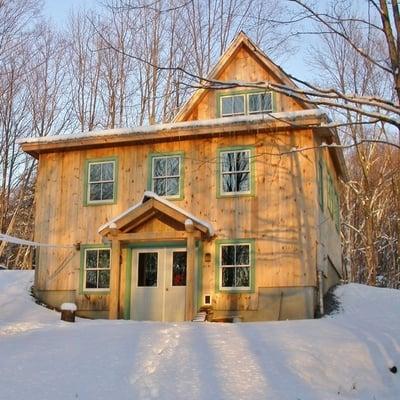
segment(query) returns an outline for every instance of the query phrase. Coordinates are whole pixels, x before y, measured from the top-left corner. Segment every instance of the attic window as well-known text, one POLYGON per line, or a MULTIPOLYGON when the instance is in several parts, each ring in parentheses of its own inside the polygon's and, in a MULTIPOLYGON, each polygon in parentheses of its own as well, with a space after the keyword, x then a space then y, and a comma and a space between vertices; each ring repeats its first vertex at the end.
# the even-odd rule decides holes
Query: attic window
POLYGON ((245 113, 245 96, 243 95, 231 95, 229 96, 225 96, 221 97, 221 115, 224 117, 232 116, 237 115, 244 115, 245 113))
POLYGON ((251 92, 242 94, 224 95, 220 95, 220 117, 227 117, 243 115, 247 115, 273 111, 273 103, 272 92, 251 92))
POLYGON ((267 92, 269 93, 259 93, 249 94, 248 97, 248 113, 251 114, 255 113, 268 112, 272 111, 272 96, 271 92, 267 92))

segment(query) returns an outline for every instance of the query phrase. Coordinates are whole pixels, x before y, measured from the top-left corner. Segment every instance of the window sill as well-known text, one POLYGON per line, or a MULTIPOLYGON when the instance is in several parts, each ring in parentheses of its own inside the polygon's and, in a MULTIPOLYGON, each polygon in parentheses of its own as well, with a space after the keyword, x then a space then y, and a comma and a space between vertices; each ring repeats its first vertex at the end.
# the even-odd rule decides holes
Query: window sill
POLYGON ((230 288, 222 289, 224 288, 219 288, 219 293, 222 294, 246 294, 255 293, 255 290, 250 288, 246 289, 240 289, 230 288))
POLYGON ((98 206, 111 205, 116 204, 116 200, 109 200, 111 201, 106 201, 90 202, 86 202, 85 201, 84 206, 88 207, 93 206, 98 206))
POLYGON ((82 292, 83 295, 99 296, 108 295, 110 294, 110 290, 109 289, 107 290, 85 289, 82 292))

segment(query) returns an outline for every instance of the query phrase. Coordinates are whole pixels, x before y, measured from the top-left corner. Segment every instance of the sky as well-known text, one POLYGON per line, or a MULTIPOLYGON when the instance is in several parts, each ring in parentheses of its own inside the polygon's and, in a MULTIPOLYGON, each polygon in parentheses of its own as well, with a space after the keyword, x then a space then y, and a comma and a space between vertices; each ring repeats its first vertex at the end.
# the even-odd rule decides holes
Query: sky
MULTIPOLYGON (((52 20, 56 24, 61 26, 66 22, 71 9, 86 8, 90 9, 95 8, 99 1, 100 0, 44 0, 44 14, 52 20)), ((297 53, 279 65, 290 74, 305 80, 312 80, 313 73, 305 64, 302 56, 305 49, 298 49, 297 53)), ((310 38, 306 39, 310 41, 310 38)))
POLYGON ((52 19, 54 23, 62 25, 66 20, 69 14, 69 11, 74 8, 79 8, 83 6, 89 8, 95 7, 97 0, 44 0, 44 12, 46 16, 52 19))

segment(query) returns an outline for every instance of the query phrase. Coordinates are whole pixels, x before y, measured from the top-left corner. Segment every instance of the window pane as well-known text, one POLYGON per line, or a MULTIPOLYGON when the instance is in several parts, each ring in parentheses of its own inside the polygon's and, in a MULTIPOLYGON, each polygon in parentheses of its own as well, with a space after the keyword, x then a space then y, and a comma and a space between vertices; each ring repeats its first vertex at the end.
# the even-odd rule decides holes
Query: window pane
POLYGON ((158 257, 158 253, 139 253, 138 266, 138 286, 145 287, 150 287, 157 286, 157 279, 158 257))
POLYGON ((154 158, 153 161, 153 177, 161 177, 166 175, 166 159, 164 158, 154 158))
POLYGON ((157 195, 161 196, 165 196, 166 192, 166 180, 163 178, 153 179, 153 190, 157 195))
POLYGON ((167 178, 166 181, 166 195, 169 196, 178 195, 179 193, 179 178, 167 178))
POLYGON ((110 276, 110 270, 101 270, 100 269, 99 274, 98 288, 109 288, 110 276))
POLYGON ((113 190, 114 184, 112 183, 103 183, 102 186, 102 200, 112 200, 113 198, 113 190))
POLYGON ((249 265, 249 245, 237 245, 236 248, 236 260, 235 264, 238 265, 249 265))
POLYGON ((240 268, 236 268, 236 277, 235 286, 238 287, 249 287, 249 270, 251 270, 247 267, 238 267, 240 268))
POLYGON ((250 94, 249 97, 249 112, 251 113, 255 112, 259 112, 261 108, 260 100, 260 95, 258 94, 250 94))
POLYGON ((111 180, 115 179, 113 178, 114 172, 114 165, 111 161, 110 163, 105 163, 101 164, 102 178, 103 181, 111 180))
POLYGON ((235 285, 235 268, 231 267, 224 267, 226 268, 222 268, 222 287, 234 287, 235 285))
POLYGON ((222 186, 223 192, 227 193, 236 191, 236 179, 235 174, 226 174, 222 176, 222 186))
POLYGON ((187 253, 185 252, 173 252, 173 257, 172 280, 172 285, 175 286, 185 286, 186 284, 186 273, 187 257, 187 253))
POLYGON ((101 179, 101 164, 89 164, 89 181, 92 182, 100 181, 101 179))
POLYGON ((99 250, 99 255, 98 268, 110 268, 110 250, 106 249, 108 250, 99 250))
POLYGON ((244 96, 235 96, 234 98, 233 109, 233 113, 236 114, 244 114, 244 96))
POLYGON ((167 160, 167 175, 170 176, 179 176, 179 164, 180 158, 178 157, 168 157, 167 160))
POLYGON ((92 201, 101 200, 101 183, 91 183, 90 186, 89 200, 92 201))
POLYGON ((86 250, 86 268, 97 268, 97 259, 98 251, 96 250, 86 250))
POLYGON ((89 289, 93 288, 97 288, 97 271, 95 270, 89 270, 87 271, 86 272, 86 285, 85 287, 89 289))
POLYGON ((224 152, 226 153, 221 153, 221 166, 222 172, 229 172, 234 171, 235 165, 235 153, 233 152, 227 153, 229 152, 224 152))
POLYGON ((262 100, 262 110, 265 111, 272 111, 272 97, 271 93, 266 93, 261 96, 262 100))
POLYGON ((222 105, 222 115, 230 115, 232 114, 233 106, 233 101, 232 97, 222 97, 221 101, 222 105))
POLYGON ((235 165, 236 169, 234 170, 239 171, 249 171, 249 152, 247 151, 241 151, 236 153, 236 163, 235 165))
POLYGON ((235 265, 235 246, 233 245, 222 245, 221 247, 222 251, 221 260, 221 265, 235 265))
POLYGON ((235 174, 236 178, 236 190, 234 191, 241 192, 246 192, 250 191, 249 173, 237 173, 239 174, 235 174))

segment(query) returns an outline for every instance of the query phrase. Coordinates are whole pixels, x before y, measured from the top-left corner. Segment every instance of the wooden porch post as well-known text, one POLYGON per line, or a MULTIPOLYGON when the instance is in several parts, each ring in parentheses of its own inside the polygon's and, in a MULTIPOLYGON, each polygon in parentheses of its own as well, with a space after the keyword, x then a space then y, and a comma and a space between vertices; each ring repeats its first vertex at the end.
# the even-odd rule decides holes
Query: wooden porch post
POLYGON ((195 275, 195 237, 194 232, 188 232, 187 241, 187 265, 186 288, 186 302, 185 319, 190 322, 194 316, 194 307, 195 281, 194 283, 195 275))
POLYGON ((121 249, 120 242, 115 236, 112 238, 111 265, 110 287, 109 306, 109 319, 118 319, 119 305, 119 300, 120 278, 120 257, 121 249))

